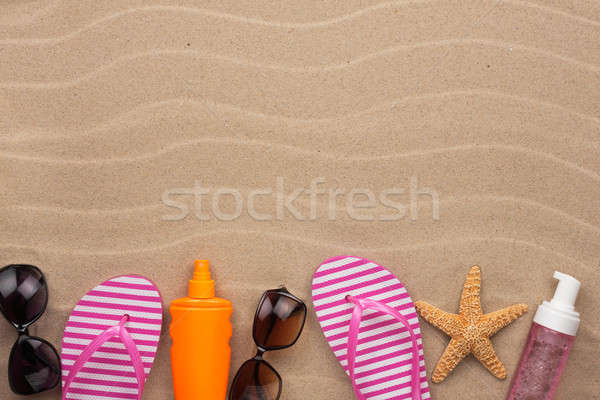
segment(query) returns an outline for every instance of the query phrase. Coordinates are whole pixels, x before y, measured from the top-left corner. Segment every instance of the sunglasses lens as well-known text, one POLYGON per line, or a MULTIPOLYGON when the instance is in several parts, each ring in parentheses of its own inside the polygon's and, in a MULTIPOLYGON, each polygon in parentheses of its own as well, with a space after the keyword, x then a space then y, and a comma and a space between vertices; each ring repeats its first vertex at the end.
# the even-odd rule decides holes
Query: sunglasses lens
POLYGON ((281 389, 281 380, 273 368, 263 361, 257 360, 249 360, 242 365, 235 377, 230 391, 229 400, 277 400, 281 389))
POLYGON ((30 265, 11 265, 0 270, 0 308, 8 320, 12 323, 18 326, 25 326, 35 320, 44 312, 48 295, 46 282, 40 270, 30 265))
POLYGON ((25 395, 38 393, 47 390, 51 389, 58 384, 60 377, 60 362, 59 357, 55 349, 47 342, 42 339, 21 335, 12 349, 9 361, 9 380, 11 388, 15 393, 25 395))
POLYGON ((303 303, 275 291, 265 293, 262 304, 258 310, 254 324, 254 330, 253 335, 258 345, 266 349, 284 347, 293 344, 300 334, 303 326, 306 314, 306 307, 303 303))

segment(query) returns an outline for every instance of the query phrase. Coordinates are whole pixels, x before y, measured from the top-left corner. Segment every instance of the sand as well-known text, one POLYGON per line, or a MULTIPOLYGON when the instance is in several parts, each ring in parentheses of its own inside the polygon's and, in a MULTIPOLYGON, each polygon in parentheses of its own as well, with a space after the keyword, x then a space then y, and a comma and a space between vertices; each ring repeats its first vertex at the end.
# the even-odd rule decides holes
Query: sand
MULTIPOLYGON (((194 258, 210 258, 219 295, 234 301, 231 376, 254 351, 251 335, 252 316, 262 291, 283 284, 310 304, 311 273, 325 258, 346 254, 366 257, 387 266, 407 286, 414 300, 425 300, 449 311, 456 309, 465 273, 475 263, 483 269, 483 311, 492 311, 516 303, 527 303, 531 311, 492 338, 497 352, 510 374, 506 381, 496 380, 471 356, 442 383, 431 385, 432 397, 440 399, 503 399, 538 303, 552 296, 554 269, 574 275, 584 283, 577 305, 584 319, 556 398, 591 398, 597 395, 600 324, 597 319, 600 257, 600 3, 592 0, 408 1, 347 0, 343 1, 191 1, 4 0, 0 4, 0 263, 36 263, 47 275, 51 296, 47 313, 30 331, 59 346, 66 318, 78 299, 99 282, 122 273, 142 273, 157 282, 165 303, 184 295, 194 258), (277 190, 290 194, 319 178, 322 191, 340 189, 347 194, 337 198, 335 219, 328 216, 332 205, 327 193, 315 196, 312 219, 310 197, 304 193, 294 204, 303 221, 284 208, 278 218, 277 190), (409 205, 412 186, 435 195, 420 194, 401 219, 383 221, 393 210, 377 199, 384 190, 404 189, 394 200, 409 205), (351 190, 361 188, 376 194, 373 208, 347 212, 344 202, 351 190), (193 196, 172 194, 195 186, 208 189, 199 218, 195 214, 193 196), (210 209, 216 189, 233 188, 243 203, 240 217, 224 221, 237 212, 233 195, 221 191, 218 213, 210 209), (185 219, 168 220, 180 211, 164 203, 162 195, 189 208, 185 219), (248 200, 256 189, 272 189, 271 195, 254 196, 256 212, 248 213, 248 200)), ((284 378, 283 399, 353 399, 350 383, 327 346, 312 311, 301 339, 295 347, 266 356, 284 378)), ((167 323, 158 356, 146 386, 144 400, 172 399, 167 323)), ((422 322, 428 373, 433 369, 449 338, 422 322)), ((0 323, 0 376, 6 376, 8 354, 16 333, 7 323, 0 323)), ((34 398, 56 399, 57 390, 34 398)), ((0 398, 18 399, 4 388, 0 398)))

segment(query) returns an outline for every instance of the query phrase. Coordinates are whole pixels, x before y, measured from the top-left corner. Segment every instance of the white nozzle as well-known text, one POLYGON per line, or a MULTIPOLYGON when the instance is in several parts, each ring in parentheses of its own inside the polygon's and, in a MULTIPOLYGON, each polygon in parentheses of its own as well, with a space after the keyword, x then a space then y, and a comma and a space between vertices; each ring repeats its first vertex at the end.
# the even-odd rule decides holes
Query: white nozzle
POLYGON ((576 334, 580 322, 579 313, 575 311, 574 306, 581 284, 578 280, 571 276, 557 271, 555 271, 553 277, 559 281, 551 302, 545 301, 539 306, 534 318, 534 322, 556 331, 573 336, 576 334))
POLYGON ((569 275, 556 271, 555 270, 553 277, 559 281, 552 300, 551 299, 551 304, 557 307, 570 311, 574 310, 575 303, 581 284, 578 280, 569 275))

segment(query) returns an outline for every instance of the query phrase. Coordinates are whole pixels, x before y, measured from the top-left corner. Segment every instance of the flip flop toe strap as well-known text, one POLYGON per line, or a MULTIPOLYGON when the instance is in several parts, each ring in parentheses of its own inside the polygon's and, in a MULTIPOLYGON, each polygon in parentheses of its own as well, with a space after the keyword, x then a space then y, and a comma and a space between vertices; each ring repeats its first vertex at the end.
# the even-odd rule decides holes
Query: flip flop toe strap
POLYGON ((401 314, 394 309, 381 302, 366 298, 359 298, 347 295, 346 300, 354 305, 352 316, 350 322, 347 354, 348 372, 352 382, 355 394, 358 400, 365 400, 366 398, 360 391, 356 382, 354 369, 358 342, 358 335, 363 313, 365 309, 372 309, 392 316, 406 327, 411 338, 412 346, 411 391, 413 400, 421 400, 420 363, 419 351, 417 339, 407 319, 401 314))
POLYGON ((145 381, 145 373, 143 364, 138 350, 136 344, 124 325, 129 320, 129 316, 125 315, 120 321, 118 325, 112 326, 107 329, 97 336, 81 353, 72 367, 65 381, 62 393, 62 400, 66 400, 69 389, 71 385, 78 373, 85 364, 100 347, 112 337, 119 336, 126 349, 130 356, 134 369, 138 386, 138 391, 137 400, 141 399, 143 389, 145 381))

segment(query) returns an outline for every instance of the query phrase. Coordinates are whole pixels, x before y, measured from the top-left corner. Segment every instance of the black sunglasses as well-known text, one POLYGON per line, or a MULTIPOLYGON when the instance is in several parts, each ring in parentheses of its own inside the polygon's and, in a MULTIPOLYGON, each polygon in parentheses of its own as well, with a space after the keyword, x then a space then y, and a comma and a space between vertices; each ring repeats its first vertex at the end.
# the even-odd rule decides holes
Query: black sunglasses
POLYGON ((18 331, 18 337, 11 350, 9 358, 8 370, 10 389, 17 394, 26 395, 38 393, 54 388, 59 382, 61 375, 60 358, 56 350, 50 343, 43 339, 28 335, 28 327, 38 320, 45 310, 48 302, 48 288, 45 278, 39 268, 31 265, 8 265, 0 270, 0 310, 4 316, 18 331))
POLYGON ((303 301, 290 293, 285 287, 278 289, 268 290, 263 294, 256 311, 253 328, 253 338, 258 348, 256 356, 242 364, 235 376, 229 394, 229 400, 278 400, 282 390, 282 379, 278 372, 268 363, 263 358, 263 354, 268 351, 284 349, 293 346, 300 336, 306 319, 307 308, 303 301))

